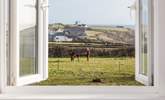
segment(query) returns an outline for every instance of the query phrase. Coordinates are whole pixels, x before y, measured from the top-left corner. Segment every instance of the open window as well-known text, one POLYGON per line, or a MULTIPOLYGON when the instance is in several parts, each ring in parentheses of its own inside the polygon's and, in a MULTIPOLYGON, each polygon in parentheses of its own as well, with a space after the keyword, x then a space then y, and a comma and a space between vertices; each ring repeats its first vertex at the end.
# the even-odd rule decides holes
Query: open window
MULTIPOLYGON (((10 53, 9 84, 11 85, 18 86, 30 84, 38 82, 44 80, 48 78, 48 8, 47 10, 48 4, 48 0, 11 0, 10 17, 11 15, 10 22, 10 53)), ((136 10, 137 8, 136 37, 136 62, 135 77, 137 81, 142 83, 145 85, 152 85, 153 83, 153 66, 152 55, 153 51, 152 50, 152 35, 153 29, 152 31, 151 7, 152 3, 151 0, 135 0, 137 1, 136 10)))
POLYGON ((46 0, 11 0, 10 2, 11 6, 10 11, 11 11, 10 16, 10 24, 11 24, 10 28, 11 32, 10 41, 10 69, 10 73, 9 71, 10 77, 9 84, 19 86, 29 84, 43 80, 47 79, 48 75, 47 68, 47 40, 47 31, 48 33, 47 26, 48 19, 47 16, 47 7, 48 1, 46 0))
POLYGON ((152 9, 152 0, 139 0, 137 4, 138 8, 137 11, 136 34, 136 76, 136 80, 146 85, 153 85, 153 50, 153 37, 152 39, 153 34, 153 30, 152 25, 153 25, 152 20, 152 15, 153 11, 151 11, 152 9))

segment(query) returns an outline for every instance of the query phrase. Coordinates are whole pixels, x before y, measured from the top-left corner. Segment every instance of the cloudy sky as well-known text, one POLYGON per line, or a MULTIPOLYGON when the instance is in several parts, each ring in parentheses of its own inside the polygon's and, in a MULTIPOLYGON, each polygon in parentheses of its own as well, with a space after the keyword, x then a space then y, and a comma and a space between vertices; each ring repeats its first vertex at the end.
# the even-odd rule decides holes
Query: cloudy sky
POLYGON ((127 7, 133 4, 134 0, 49 0, 49 6, 50 4, 49 11, 49 23, 59 23, 72 24, 76 21, 81 21, 79 22, 87 24, 108 25, 132 25, 134 24, 134 20, 131 18, 130 13, 130 9, 127 7))

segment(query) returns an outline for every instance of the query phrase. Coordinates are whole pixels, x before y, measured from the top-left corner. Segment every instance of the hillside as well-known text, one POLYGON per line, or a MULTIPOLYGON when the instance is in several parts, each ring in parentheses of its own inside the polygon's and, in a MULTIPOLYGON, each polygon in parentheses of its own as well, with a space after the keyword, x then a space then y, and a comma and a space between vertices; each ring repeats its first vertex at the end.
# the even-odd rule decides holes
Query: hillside
MULTIPOLYGON (((75 34, 74 36, 78 36, 77 37, 76 41, 85 42, 102 42, 113 43, 130 44, 134 45, 135 41, 135 34, 134 30, 130 28, 109 26, 88 26, 85 31, 86 36, 85 34, 82 39, 82 35, 80 39, 80 36, 75 34)), ((75 25, 66 25, 59 23, 55 24, 53 24, 49 25, 49 30, 53 30, 55 31, 59 29, 65 30, 64 29, 69 27, 73 27, 75 25)))
POLYGON ((134 44, 135 38, 135 33, 133 29, 125 28, 121 28, 109 27, 111 26, 107 27, 92 27, 92 26, 86 30, 87 35, 89 39, 98 40, 100 40, 104 42, 117 43, 132 44, 134 44))

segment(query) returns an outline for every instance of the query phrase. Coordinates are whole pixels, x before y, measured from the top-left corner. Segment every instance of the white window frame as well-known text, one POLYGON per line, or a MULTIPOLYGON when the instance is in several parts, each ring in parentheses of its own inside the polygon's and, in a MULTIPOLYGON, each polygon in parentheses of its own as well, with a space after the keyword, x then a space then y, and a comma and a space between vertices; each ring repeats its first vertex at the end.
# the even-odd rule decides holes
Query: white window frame
MULTIPOLYGON (((139 82, 146 85, 146 86, 150 86, 155 84, 153 83, 154 79, 154 72, 155 68, 154 67, 154 63, 152 58, 154 57, 153 52, 154 54, 154 50, 152 50, 154 47, 154 45, 151 45, 154 43, 154 39, 153 37, 154 33, 154 29, 151 29, 155 26, 153 26, 154 20, 152 14, 153 16, 154 14, 154 12, 152 12, 153 8, 153 0, 149 0, 148 5, 149 6, 148 11, 149 16, 152 16, 148 18, 148 22, 147 24, 149 25, 147 30, 148 34, 147 32, 148 37, 147 42, 147 54, 148 52, 147 58, 150 58, 148 59, 147 60, 148 64, 147 65, 147 75, 145 75, 141 74, 140 69, 141 64, 142 64, 140 60, 141 54, 140 55, 141 51, 141 46, 140 48, 141 42, 140 44, 141 40, 140 38, 141 36, 141 31, 140 20, 141 20, 140 16, 141 12, 140 13, 140 8, 136 8, 136 25, 137 23, 136 27, 136 31, 135 38, 136 36, 135 43, 136 45, 135 46, 136 50, 135 48, 136 53, 135 56, 136 61, 135 68, 135 79, 139 82)), ((140 7, 140 0, 136 3, 137 7, 140 7)))
POLYGON ((9 83, 14 86, 20 86, 33 83, 43 81, 41 80, 47 79, 48 76, 47 64, 46 62, 48 61, 47 58, 47 53, 45 52, 48 52, 47 49, 48 40, 47 39, 48 36, 45 34, 49 31, 42 27, 48 27, 45 21, 43 17, 47 17, 47 14, 42 10, 46 10, 47 9, 43 8, 44 0, 38 0, 38 9, 37 7, 38 16, 41 16, 37 18, 39 23, 37 23, 38 27, 38 47, 38 58, 37 56, 38 62, 37 67, 38 71, 37 71, 38 73, 36 74, 24 76, 22 76, 20 77, 19 71, 20 71, 19 63, 20 61, 19 51, 20 53, 19 47, 20 41, 19 37, 20 32, 19 25, 19 0, 10 0, 11 4, 10 3, 11 7, 10 9, 11 13, 10 13, 12 17, 10 17, 11 31, 12 32, 10 36, 11 36, 10 41, 11 47, 9 48, 13 48, 10 51, 10 75, 11 79, 9 83), (44 14, 46 15, 43 15, 44 14))
MULTIPOLYGON (((164 29, 165 23, 165 11, 164 13, 165 5, 165 0, 154 0, 154 34, 154 47, 154 66, 156 67, 154 71, 154 77, 155 83, 153 87, 149 86, 143 87, 127 87, 120 86, 122 87, 102 86, 78 86, 74 87, 62 86, 53 87, 49 86, 43 87, 33 87, 29 86, 17 87, 6 87, 5 91, 0 95, 0 99, 29 99, 29 100, 34 99, 38 100, 36 99, 49 100, 47 99, 64 100, 68 99, 77 100, 129 100, 164 100, 165 98, 165 82, 164 78, 165 74, 165 60, 164 62, 165 54, 165 47, 164 45, 165 41, 164 36, 165 38, 165 27, 164 29)), ((5 72, 5 68, 4 64, 0 64, 0 71, 3 73, 0 73, 0 79, 2 80, 4 76, 5 72)), ((1 22, 4 18, 5 17, 1 15, 2 13, 0 15, 0 24, 5 24, 1 22)), ((0 52, 2 55, 5 51, 2 48, 5 45, 0 45, 1 46, 1 51, 3 52, 0 52)), ((0 3, 0 7, 2 7, 5 0, 1 0, 0 3)), ((1 40, 0 41, 4 42, 2 38, 6 38, 2 34, 0 38, 1 40)), ((2 32, 1 35, 4 31, 3 28, 0 28, 0 32, 2 32)), ((1 87, 5 87, 2 85, 4 84, 0 84, 1 87)), ((4 83, 4 81, 1 81, 1 83, 4 83)), ((3 10, 1 8, 0 11, 1 11, 3 10)))
POLYGON ((4 19, 6 14, 4 8, 5 10, 5 1, 1 0, 0 3, 0 92, 4 92, 2 91, 4 90, 6 85, 5 86, 6 82, 5 84, 6 79, 5 81, 5 77, 6 67, 5 69, 6 63, 5 64, 6 60, 6 54, 5 56, 6 52, 6 47, 5 49, 6 45, 5 47, 6 43, 5 34, 3 33, 6 33, 6 29, 7 27, 4 19))

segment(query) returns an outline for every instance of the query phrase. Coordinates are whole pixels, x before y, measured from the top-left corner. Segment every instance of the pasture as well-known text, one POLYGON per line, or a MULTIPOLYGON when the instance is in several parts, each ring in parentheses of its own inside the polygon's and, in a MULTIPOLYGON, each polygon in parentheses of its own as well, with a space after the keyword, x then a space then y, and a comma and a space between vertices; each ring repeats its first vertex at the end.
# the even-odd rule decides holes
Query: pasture
POLYGON ((138 83, 139 82, 135 81, 135 61, 134 57, 111 57, 113 58, 107 57, 91 57, 89 63, 88 60, 87 62, 85 57, 82 58, 81 57, 79 62, 76 58, 74 62, 70 62, 70 58, 49 58, 49 78, 46 80, 39 83, 33 84, 36 85, 61 85, 87 85, 114 86, 142 86, 142 84, 138 83))

